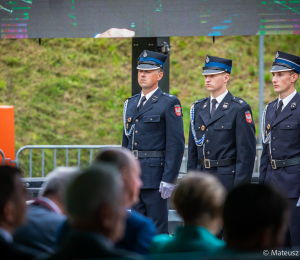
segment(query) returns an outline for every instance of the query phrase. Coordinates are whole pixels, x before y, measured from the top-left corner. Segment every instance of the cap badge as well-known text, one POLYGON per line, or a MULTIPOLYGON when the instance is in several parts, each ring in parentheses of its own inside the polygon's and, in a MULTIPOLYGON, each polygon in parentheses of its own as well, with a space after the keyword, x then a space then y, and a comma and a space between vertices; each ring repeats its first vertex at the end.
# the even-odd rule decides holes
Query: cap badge
POLYGON ((268 131, 270 128, 270 124, 268 124, 267 127, 268 131))
POLYGON ((209 57, 207 55, 206 60, 207 65, 210 61, 209 57))
POLYGON ((277 51, 276 58, 280 57, 279 56, 279 53, 277 51))
POLYGON ((144 51, 143 56, 145 59, 147 57, 147 53, 148 52, 144 51))
POLYGON ((201 127, 202 132, 203 131, 205 130, 205 126, 203 124, 201 127))

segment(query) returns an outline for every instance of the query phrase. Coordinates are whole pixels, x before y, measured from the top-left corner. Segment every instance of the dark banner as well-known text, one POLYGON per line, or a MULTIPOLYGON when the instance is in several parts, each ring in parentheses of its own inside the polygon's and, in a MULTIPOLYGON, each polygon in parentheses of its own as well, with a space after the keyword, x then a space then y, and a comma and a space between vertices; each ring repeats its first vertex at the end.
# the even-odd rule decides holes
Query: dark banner
POLYGON ((211 36, 234 35, 294 34, 300 34, 300 1, 292 0, 283 1, 265 0, 146 0, 12 0, 0 0, 0 6, 1 38, 61 38, 124 37, 153 37, 176 36, 211 36))

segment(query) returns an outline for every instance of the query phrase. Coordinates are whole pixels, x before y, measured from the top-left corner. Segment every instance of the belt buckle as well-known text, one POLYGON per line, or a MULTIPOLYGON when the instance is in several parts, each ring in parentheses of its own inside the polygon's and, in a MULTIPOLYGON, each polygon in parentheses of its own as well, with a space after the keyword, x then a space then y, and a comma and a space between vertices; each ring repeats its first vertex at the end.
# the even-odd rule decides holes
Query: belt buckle
POLYGON ((276 160, 272 159, 271 162, 271 166, 273 169, 277 169, 276 160))
POLYGON ((210 159, 204 159, 204 166, 206 169, 210 169, 211 168, 210 165, 210 159))
POLYGON ((134 159, 138 159, 138 150, 132 150, 132 153, 134 157, 134 159))

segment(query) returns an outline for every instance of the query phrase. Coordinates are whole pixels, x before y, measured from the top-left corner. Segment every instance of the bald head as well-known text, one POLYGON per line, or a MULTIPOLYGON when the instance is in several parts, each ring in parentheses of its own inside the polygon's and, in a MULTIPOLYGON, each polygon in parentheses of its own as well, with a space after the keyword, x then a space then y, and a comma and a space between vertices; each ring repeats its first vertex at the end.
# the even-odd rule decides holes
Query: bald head
POLYGON ((124 201, 126 207, 130 207, 139 201, 139 190, 142 185, 142 182, 140 178, 141 172, 139 161, 135 159, 132 153, 126 148, 122 148, 121 150, 117 149, 108 149, 101 152, 95 157, 95 162, 105 162, 113 165, 119 169, 123 181, 124 189, 124 197, 125 203, 124 201))

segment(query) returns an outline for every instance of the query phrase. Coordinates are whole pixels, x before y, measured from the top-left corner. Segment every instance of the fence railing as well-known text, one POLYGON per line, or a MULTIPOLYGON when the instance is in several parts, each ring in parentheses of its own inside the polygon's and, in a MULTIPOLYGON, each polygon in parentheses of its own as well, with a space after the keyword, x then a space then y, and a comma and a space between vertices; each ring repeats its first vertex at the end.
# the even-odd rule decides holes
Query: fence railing
MULTIPOLYGON (((113 148, 121 148, 121 145, 28 145, 19 149, 16 155, 15 161, 5 158, 4 152, 0 148, 0 154, 2 158, 2 164, 4 165, 7 160, 11 163, 15 163, 17 167, 20 166, 20 157, 25 150, 29 150, 29 158, 25 161, 29 161, 29 177, 32 178, 33 162, 33 150, 41 150, 41 177, 45 177, 45 150, 53 150, 53 169, 57 168, 57 154, 59 150, 65 150, 65 158, 61 158, 61 154, 59 159, 61 167, 61 160, 65 161, 64 165, 69 166, 69 150, 77 150, 77 166, 80 167, 82 159, 81 155, 82 150, 88 150, 89 156, 89 164, 91 164, 93 160, 93 156, 95 155, 94 151, 99 150, 113 148)), ((256 147, 257 154, 254 168, 254 172, 259 172, 260 158, 262 149, 262 145, 256 147)), ((185 150, 180 171, 181 172, 187 172, 188 146, 185 146, 185 150)))

